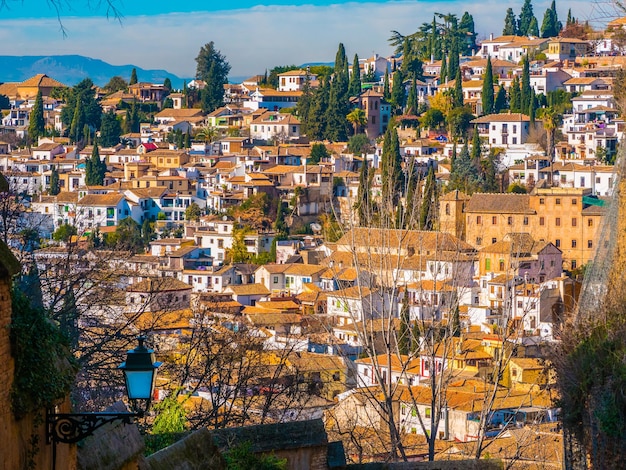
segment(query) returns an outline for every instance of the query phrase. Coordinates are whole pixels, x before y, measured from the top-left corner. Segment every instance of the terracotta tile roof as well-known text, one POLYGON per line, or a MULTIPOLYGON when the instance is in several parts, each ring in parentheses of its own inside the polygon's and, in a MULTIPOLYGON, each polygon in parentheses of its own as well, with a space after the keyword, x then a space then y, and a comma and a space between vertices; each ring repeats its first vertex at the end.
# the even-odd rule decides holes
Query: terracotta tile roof
POLYGON ((286 313, 248 313, 249 309, 247 306, 242 312, 242 314, 246 315, 252 324, 256 326, 265 326, 281 324, 298 324, 301 322, 302 318, 300 314, 286 313))
POLYGON ((360 299, 365 298, 378 292, 367 287, 362 287, 356 286, 354 287, 349 287, 349 288, 332 291, 327 292, 328 297, 346 298, 355 299, 360 299))
POLYGON ((157 118, 168 117, 179 119, 183 119, 195 117, 202 116, 202 110, 194 108, 186 108, 178 109, 168 108, 162 110, 154 116, 157 118))
POLYGON ((254 283, 249 284, 230 285, 224 290, 230 291, 236 295, 242 296, 249 295, 269 295, 270 291, 262 284, 254 283))
POLYGON ((499 122, 530 122, 530 116, 520 113, 501 113, 499 114, 493 114, 485 115, 471 121, 472 124, 484 123, 499 122))
POLYGON ((300 276, 310 276, 318 274, 326 270, 326 267, 318 265, 303 264, 295 263, 289 265, 285 271, 284 270, 285 274, 300 276))
POLYGON ((530 209, 530 196, 527 194, 511 194, 489 193, 476 193, 471 196, 465 210, 466 213, 489 213, 508 214, 512 213, 525 214, 532 214, 535 212, 530 209))
POLYGON ((115 193, 111 193, 107 194, 89 194, 80 199, 79 204, 83 206, 115 206, 121 202, 124 198, 123 194, 115 193))
POLYGON ((447 233, 428 231, 385 229, 359 227, 351 230, 344 234, 341 239, 337 241, 338 249, 345 251, 351 251, 351 247, 386 247, 389 249, 395 249, 401 247, 406 249, 413 248, 416 253, 421 253, 425 254, 443 251, 474 251, 473 247, 465 242, 447 233))
POLYGON ((18 84, 21 86, 32 86, 40 88, 45 87, 60 87, 67 88, 67 86, 56 80, 49 77, 45 74, 38 74, 18 84))
POLYGON ((170 277, 164 277, 162 278, 149 278, 134 284, 132 284, 126 289, 130 292, 159 293, 158 292, 190 290, 191 286, 177 279, 170 277))

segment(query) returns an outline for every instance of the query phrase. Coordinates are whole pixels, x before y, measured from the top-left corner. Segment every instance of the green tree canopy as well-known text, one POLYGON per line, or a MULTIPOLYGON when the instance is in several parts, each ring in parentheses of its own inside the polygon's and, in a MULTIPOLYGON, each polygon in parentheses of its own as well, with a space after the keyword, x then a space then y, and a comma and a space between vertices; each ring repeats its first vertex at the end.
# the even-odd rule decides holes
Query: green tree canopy
POLYGON ((532 20, 534 19, 536 24, 536 19, 533 12, 533 8, 531 0, 525 0, 521 10, 519 18, 519 36, 527 36, 531 34, 530 32, 532 20))
POLYGON ((88 77, 80 82, 67 92, 66 104, 61 111, 61 119, 65 127, 70 130, 69 136, 76 141, 80 141, 83 137, 83 128, 86 123, 92 129, 100 129, 102 110, 95 96, 95 88, 93 83, 88 77))
POLYGON ((204 81, 206 84, 205 88, 201 91, 201 97, 202 107, 205 112, 211 112, 223 104, 224 86, 227 82, 227 78, 231 68, 225 57, 216 49, 213 41, 202 46, 195 60, 197 64, 196 71, 196 78, 204 81))
POLYGON ((120 142, 120 137, 122 133, 122 127, 120 122, 113 110, 110 110, 102 115, 100 135, 100 141, 103 147, 112 147, 116 145, 120 142))
POLYGON ((369 151, 371 147, 371 144, 366 134, 361 133, 352 136, 348 143, 348 148, 349 152, 355 155, 360 155, 369 151))
POLYGON ((518 35, 517 19, 512 8, 507 8, 506 14, 504 22, 504 26, 502 34, 511 36, 514 35, 518 35))
POLYGON ((104 87, 107 93, 113 93, 119 91, 123 91, 127 90, 129 84, 122 77, 118 76, 113 76, 109 81, 104 87))
POLYGON ((138 80, 136 68, 133 68, 131 72, 131 76, 129 81, 129 85, 133 85, 138 83, 138 80))
POLYGON ((492 66, 491 61, 490 55, 487 59, 487 65, 485 71, 483 75, 483 84, 481 98, 481 102, 483 110, 483 114, 491 114, 494 109, 494 86, 492 66))
POLYGON ((353 59, 352 72, 350 79, 349 86, 349 96, 358 96, 361 92, 361 75, 359 63, 359 58, 357 54, 355 54, 353 59))
POLYGON ((103 185, 107 168, 105 162, 101 160, 99 153, 98 143, 96 142, 93 147, 91 157, 86 160, 85 175, 85 184, 88 186, 94 186, 103 185))
POLYGON ((59 174, 56 165, 51 165, 51 173, 49 187, 48 192, 49 194, 54 196, 60 193, 59 174))
POLYGON ((45 121, 44 117, 42 93, 40 89, 36 96, 35 102, 31 111, 29 120, 28 135, 29 139, 36 144, 40 136, 43 136, 45 129, 45 121))

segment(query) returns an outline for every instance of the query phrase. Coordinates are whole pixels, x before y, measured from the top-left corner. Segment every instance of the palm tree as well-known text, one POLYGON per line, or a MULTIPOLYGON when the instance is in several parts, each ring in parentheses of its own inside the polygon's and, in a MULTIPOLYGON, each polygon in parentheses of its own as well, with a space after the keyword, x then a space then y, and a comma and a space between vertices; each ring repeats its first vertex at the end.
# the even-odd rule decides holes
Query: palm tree
POLYGON ((547 154, 551 159, 554 157, 555 143, 555 137, 556 131, 561 121, 561 116, 554 108, 550 107, 542 109, 541 118, 543 122, 544 129, 546 130, 547 136, 547 146, 546 150, 547 154))
POLYGON ((353 125, 354 129, 354 134, 356 135, 359 129, 367 124, 367 117, 364 110, 360 108, 354 108, 345 118, 353 125))
POLYGON ((205 143, 209 143, 213 142, 218 135, 218 129, 213 126, 209 125, 205 126, 197 132, 196 137, 202 139, 205 143))

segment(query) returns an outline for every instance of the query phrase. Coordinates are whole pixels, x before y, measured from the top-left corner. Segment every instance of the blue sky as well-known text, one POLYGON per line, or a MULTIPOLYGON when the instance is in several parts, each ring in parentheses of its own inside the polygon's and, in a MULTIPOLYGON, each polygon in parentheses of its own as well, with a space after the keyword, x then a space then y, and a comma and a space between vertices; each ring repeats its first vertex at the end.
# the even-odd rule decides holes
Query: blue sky
MULTIPOLYGON (((506 9, 510 6, 518 14, 524 0, 505 2, 498 0, 396 1, 374 0, 366 2, 334 0, 271 0, 271 4, 248 0, 228 1, 200 0, 139 0, 113 1, 123 15, 121 23, 107 17, 106 0, 90 0, 97 8, 87 9, 88 0, 57 0, 62 3, 61 20, 67 34, 64 38, 55 12, 48 0, 8 0, 9 8, 0 9, 0 55, 79 54, 100 59, 116 65, 132 64, 149 69, 165 69, 182 77, 194 76, 195 58, 202 44, 213 41, 232 66, 231 76, 243 76, 258 73, 277 65, 333 61, 339 42, 343 42, 350 60, 356 52, 362 58, 375 54, 388 55, 392 52, 387 42, 391 29, 407 34, 415 31, 422 23, 431 21, 434 12, 455 13, 460 17, 467 10, 473 15, 479 38, 486 38, 491 33, 497 36, 501 33, 506 9)), ((593 2, 578 0, 556 0, 560 20, 565 21, 568 7, 579 19, 599 19, 593 2)), ((540 23, 551 0, 533 0, 534 11, 540 23)))

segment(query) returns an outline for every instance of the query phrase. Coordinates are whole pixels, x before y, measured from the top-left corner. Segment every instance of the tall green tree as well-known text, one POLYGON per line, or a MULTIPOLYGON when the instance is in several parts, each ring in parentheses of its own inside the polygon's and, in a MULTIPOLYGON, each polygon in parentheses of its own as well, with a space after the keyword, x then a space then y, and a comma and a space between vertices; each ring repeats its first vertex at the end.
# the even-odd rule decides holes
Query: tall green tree
POLYGON ((424 185, 424 191, 420 211, 419 226, 420 230, 433 230, 436 220, 438 210, 437 209, 437 192, 436 179, 432 165, 429 169, 424 185))
POLYGON ((406 107, 406 114, 413 115, 417 114, 418 106, 417 87, 415 77, 411 81, 411 85, 409 91, 406 107))
POLYGON ((526 36, 530 35, 530 31, 532 20, 534 19, 536 24, 536 19, 533 12, 533 8, 531 0, 525 0, 521 10, 519 18, 519 36, 526 36))
POLYGON ((169 77, 167 77, 164 79, 163 86, 166 88, 171 91, 172 89, 172 85, 171 81, 169 77))
POLYGON ((231 68, 225 57, 216 49, 213 41, 202 46, 196 58, 196 78, 204 81, 206 85, 201 93, 201 100, 204 112, 210 112, 223 105, 224 86, 227 82, 227 78, 231 68))
POLYGON ((48 193, 54 196, 60 193, 59 174, 56 165, 51 165, 51 172, 48 193))
POLYGON ((527 55, 524 55, 522 61, 521 91, 520 92, 520 108, 522 113, 528 114, 530 108, 531 102, 531 92, 530 77, 529 60, 527 55))
POLYGON ((452 103, 454 108, 463 107, 464 103, 464 99, 463 94, 461 69, 457 68, 455 79, 455 85, 453 91, 452 103))
POLYGON ((507 98, 506 91, 503 85, 500 83, 496 97, 494 102, 494 106, 493 113, 499 113, 507 108, 507 98))
POLYGON ((478 170, 471 158, 468 146, 466 141, 458 157, 452 163, 449 186, 450 189, 459 189, 467 194, 471 194, 477 189, 480 179, 478 170))
POLYGON ((113 147, 119 143, 122 130, 121 124, 113 110, 110 110, 102 115, 100 134, 100 142, 103 147, 113 147))
POLYGON ((311 82, 309 73, 307 71, 302 89, 302 93, 296 105, 296 113, 301 122, 301 133, 307 135, 309 134, 308 123, 309 111, 313 103, 314 97, 313 91, 311 87, 311 82))
POLYGON ((86 123, 84 121, 84 115, 82 109, 82 104, 79 100, 74 109, 74 114, 71 122, 70 129, 70 137, 73 141, 77 143, 82 140, 83 136, 84 127, 86 123))
POLYGON ((521 94, 519 78, 517 75, 513 79, 513 80, 509 90, 509 105, 511 112, 517 113, 522 112, 521 104, 521 94))
POLYGON ((440 83, 443 84, 447 82, 448 81, 448 77, 447 60, 445 53, 442 58, 442 61, 440 71, 440 83))
POLYGON ((109 81, 103 88, 109 93, 114 93, 118 91, 123 91, 127 90, 129 84, 120 76, 113 76, 109 81))
POLYGON ((358 96, 361 92, 361 75, 359 63, 359 58, 357 54, 354 55, 352 70, 352 74, 350 78, 349 89, 349 96, 358 96))
POLYGON ((335 141, 346 141, 348 132, 348 123, 346 117, 349 113, 350 109, 349 96, 349 80, 348 63, 345 51, 344 45, 340 42, 336 55, 332 80, 330 86, 330 90, 326 115, 326 129, 325 136, 328 140, 335 141))
POLYGON ((482 182, 481 189, 482 192, 496 192, 499 190, 497 178, 497 150, 494 148, 490 148, 487 157, 481 161, 481 178, 482 182))
POLYGON ((473 56, 477 48, 476 43, 476 38, 475 25, 473 16, 466 11, 463 15, 459 23, 458 28, 459 34, 462 39, 463 46, 460 50, 461 55, 468 56, 473 56))
POLYGON ((458 40, 456 36, 454 36, 451 42, 451 46, 450 50, 447 71, 447 77, 455 77, 460 67, 459 64, 459 55, 458 40))
POLYGON ((92 81, 88 78, 83 80, 67 91, 66 103, 61 112, 61 120, 65 128, 69 130, 68 136, 74 140, 78 135, 78 140, 82 139, 82 132, 85 122, 90 128, 95 130, 100 128, 101 123, 102 109, 95 95, 95 87, 92 81), (79 108, 78 114, 75 108, 79 108))
POLYGON ((393 79, 391 95, 391 103, 393 104, 396 113, 401 113, 404 106, 406 97, 405 90, 403 80, 405 79, 401 70, 397 70, 397 71, 393 73, 393 79))
POLYGON ((491 61, 491 57, 488 57, 485 71, 483 75, 483 84, 481 98, 481 102, 483 110, 483 114, 491 114, 494 109, 494 88, 493 73, 491 61))
POLYGON ((381 189, 381 208, 385 216, 393 214, 398 206, 404 185, 402 167, 402 160, 400 152, 398 134, 396 128, 392 126, 387 129, 384 137, 382 153, 380 165, 381 169, 382 188, 381 189))
POLYGON ((539 28, 537 19, 533 16, 530 23, 528 31, 528 35, 534 37, 539 37, 539 28))
POLYGON ((133 101, 130 108, 129 117, 129 132, 134 133, 139 133, 140 129, 139 107, 136 101, 133 101))
POLYGON ((364 110, 360 108, 354 108, 346 117, 348 122, 352 123, 354 130, 354 134, 352 135, 357 135, 361 128, 367 125, 367 116, 364 110))
POLYGON ((138 83, 138 80, 136 68, 133 68, 131 72, 131 76, 129 81, 129 85, 133 85, 138 83))
POLYGON ((360 227, 369 227, 371 222, 371 192, 369 182, 369 168, 367 160, 364 158, 360 169, 358 190, 357 195, 357 200, 355 206, 360 227))
POLYGON ((328 106, 330 91, 330 77, 326 77, 322 79, 322 83, 313 94, 313 99, 308 111, 307 126, 308 137, 312 140, 323 140, 326 135, 326 129, 327 125, 326 120, 327 115, 326 112, 328 106))
POLYGON ((390 85, 390 81, 389 72, 387 68, 385 71, 383 82, 383 95, 384 99, 388 101, 391 99, 390 85))
POLYGON ((90 186, 103 185, 107 168, 105 162, 101 160, 99 153, 98 143, 95 141, 91 155, 86 162, 86 169, 85 181, 86 185, 90 186))
POLYGON ((474 129, 472 140, 471 158, 477 168, 480 166, 481 157, 482 153, 481 142, 477 126, 475 126, 474 129))
POLYGON ((518 23, 516 17, 512 8, 507 8, 506 14, 504 22, 504 26, 502 34, 512 36, 519 34, 518 27, 518 23))
POLYGON ((39 89, 35 101, 29 117, 29 121, 28 136, 30 140, 36 144, 40 136, 43 136, 45 129, 45 125, 42 93, 39 89))

